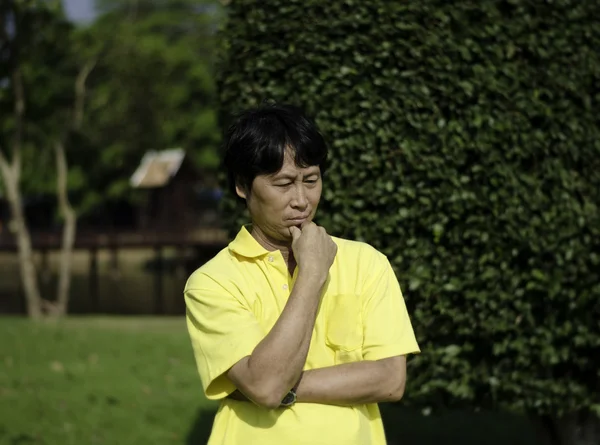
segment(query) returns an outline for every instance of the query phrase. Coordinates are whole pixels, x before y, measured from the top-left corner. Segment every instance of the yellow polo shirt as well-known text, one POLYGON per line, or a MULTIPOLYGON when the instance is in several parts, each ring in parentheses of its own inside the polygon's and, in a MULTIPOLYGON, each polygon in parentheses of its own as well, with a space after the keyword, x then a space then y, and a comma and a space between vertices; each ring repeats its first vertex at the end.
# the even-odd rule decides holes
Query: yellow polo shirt
MULTIPOLYGON (((187 308, 187 324, 203 388, 208 399, 221 400, 208 445, 382 445, 386 443, 381 417, 376 403, 346 407, 306 403, 298 403, 289 408, 270 410, 249 403, 224 398, 236 389, 225 373, 241 359, 252 354, 253 350, 272 328, 280 315, 293 288, 296 275, 291 277, 280 251, 267 252, 243 226, 236 238, 215 257, 192 274, 187 283, 184 292, 187 308)), ((386 257, 367 244, 333 237, 339 250, 330 270, 330 277, 316 321, 306 364, 306 370, 365 360, 377 360, 419 351, 399 284, 386 257)))

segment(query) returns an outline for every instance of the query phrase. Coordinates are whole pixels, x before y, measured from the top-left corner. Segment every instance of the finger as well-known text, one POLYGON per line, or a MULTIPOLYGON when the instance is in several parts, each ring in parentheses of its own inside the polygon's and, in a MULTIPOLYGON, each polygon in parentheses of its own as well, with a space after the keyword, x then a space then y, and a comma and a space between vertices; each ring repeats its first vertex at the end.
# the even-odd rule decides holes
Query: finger
POLYGON ((304 229, 309 226, 313 224, 315 224, 311 221, 305 221, 300 225, 301 229, 304 229))
POLYGON ((301 231, 298 227, 294 226, 291 226, 289 229, 291 235, 293 239, 293 241, 295 241, 300 237, 302 232, 301 231))

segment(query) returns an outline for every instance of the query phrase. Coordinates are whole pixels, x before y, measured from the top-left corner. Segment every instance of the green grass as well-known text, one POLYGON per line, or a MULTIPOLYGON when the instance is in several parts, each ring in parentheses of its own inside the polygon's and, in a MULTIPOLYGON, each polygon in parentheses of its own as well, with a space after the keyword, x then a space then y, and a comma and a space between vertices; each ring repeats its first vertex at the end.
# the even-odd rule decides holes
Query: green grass
POLYGON ((0 444, 43 444, 47 445, 94 444, 181 444, 204 443, 209 433, 215 406, 204 399, 202 393, 183 319, 119 318, 94 318, 76 318, 56 323, 33 323, 20 319, 0 318, 0 444))
MULTIPOLYGON (((95 444, 160 445, 164 444, 203 445, 208 438, 216 406, 203 398, 183 318, 111 317, 75 317, 64 321, 35 323, 20 318, 0 318, 0 445, 91 445, 95 444)), ((521 418, 493 413, 475 414, 453 412, 435 416, 423 417, 419 413, 397 406, 384 406, 383 414, 391 445, 442 445, 459 443, 463 445, 529 445, 535 442, 527 425, 521 418)))

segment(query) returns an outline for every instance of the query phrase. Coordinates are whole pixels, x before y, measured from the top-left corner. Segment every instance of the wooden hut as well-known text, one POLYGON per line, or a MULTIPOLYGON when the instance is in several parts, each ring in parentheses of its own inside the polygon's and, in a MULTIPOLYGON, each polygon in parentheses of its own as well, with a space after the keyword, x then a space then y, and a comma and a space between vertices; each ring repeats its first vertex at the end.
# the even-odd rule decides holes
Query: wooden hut
POLYGON ((216 177, 214 173, 204 172, 197 168, 182 149, 170 149, 161 151, 152 151, 145 154, 139 166, 130 179, 131 185, 142 193, 140 206, 138 212, 138 229, 145 230, 174 232, 172 231, 191 230, 199 227, 218 226, 218 202, 220 198, 220 192, 216 186, 216 177))

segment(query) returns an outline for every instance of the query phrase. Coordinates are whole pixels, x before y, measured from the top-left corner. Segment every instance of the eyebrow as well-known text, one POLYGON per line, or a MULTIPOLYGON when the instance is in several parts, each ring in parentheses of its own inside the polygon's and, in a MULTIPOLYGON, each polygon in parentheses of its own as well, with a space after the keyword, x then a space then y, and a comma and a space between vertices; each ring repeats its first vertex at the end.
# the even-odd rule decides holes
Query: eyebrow
MULTIPOLYGON (((296 175, 294 175, 287 173, 281 173, 274 176, 273 177, 273 181, 287 179, 292 180, 296 179, 296 175)), ((321 172, 315 171, 303 175, 303 178, 305 178, 313 176, 319 176, 321 172)))

